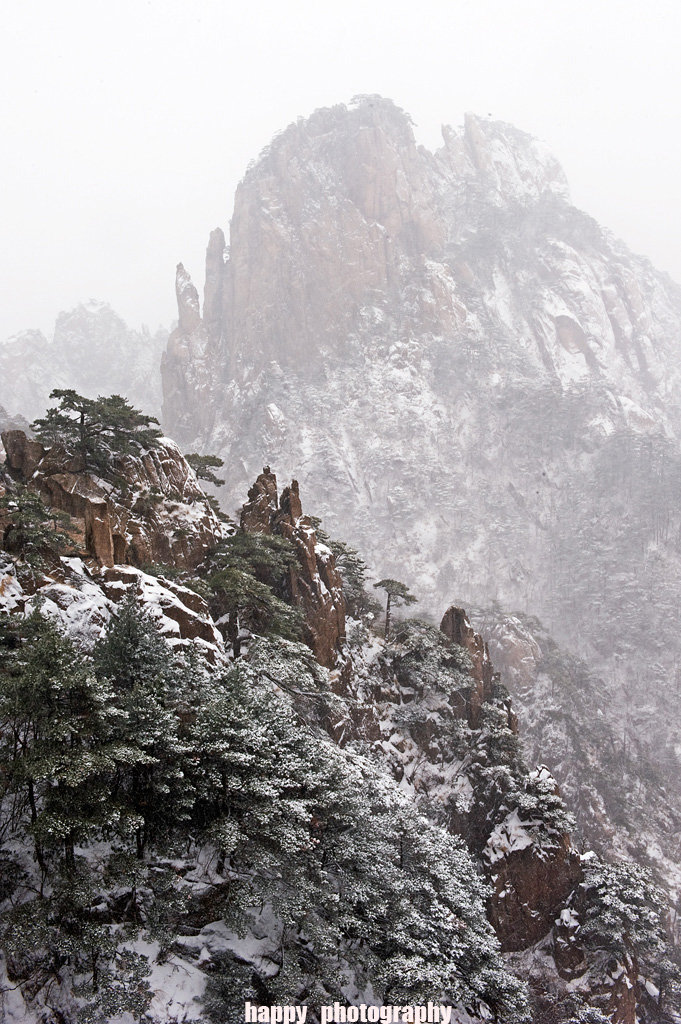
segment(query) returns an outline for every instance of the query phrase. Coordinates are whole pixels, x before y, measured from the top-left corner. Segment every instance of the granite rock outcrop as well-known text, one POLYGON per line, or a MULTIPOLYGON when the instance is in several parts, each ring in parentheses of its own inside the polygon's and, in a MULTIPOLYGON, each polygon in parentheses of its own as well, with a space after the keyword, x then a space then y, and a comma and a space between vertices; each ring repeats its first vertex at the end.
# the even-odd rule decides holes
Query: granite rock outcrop
POLYGON ((193 568, 222 535, 223 527, 198 484, 196 477, 174 442, 164 437, 158 445, 137 457, 123 456, 116 470, 123 486, 116 487, 111 483, 79 470, 77 461, 57 448, 47 449, 20 430, 2 433, 7 468, 20 482, 27 483, 42 496, 47 504, 82 522, 86 554, 95 557, 105 566, 126 563, 142 566, 154 563, 168 563, 180 568, 193 568))
MULTIPOLYGON (((216 231, 209 242, 202 323, 190 331, 176 330, 164 358, 165 424, 195 450, 220 454, 235 470, 222 494, 227 507, 234 508, 264 462, 299 485, 329 532, 356 547, 379 574, 408 580, 420 600, 420 614, 439 615, 446 604, 516 611, 541 620, 569 656, 583 659, 608 688, 601 710, 614 743, 629 727, 623 707, 637 710, 635 743, 656 777, 665 777, 670 822, 679 819, 681 784, 667 766, 678 762, 678 666, 681 662, 681 575, 679 568, 681 461, 681 290, 571 203, 564 173, 543 144, 511 126, 483 117, 467 116, 461 128, 444 128, 442 146, 432 153, 417 145, 408 116, 387 99, 366 96, 320 111, 282 131, 248 170, 236 196, 228 239, 216 231)), ((598 798, 584 806, 604 847, 621 845, 598 798)), ((544 733, 557 750, 576 732, 567 714, 549 717, 544 733)), ((529 639, 514 650, 519 681, 538 654, 529 639)), ((565 777, 554 767, 563 792, 582 792, 573 767, 565 777)), ((641 818, 622 806, 626 830, 634 837, 641 818)))
POLYGON ((298 557, 298 564, 291 568, 289 581, 291 602, 301 609, 305 622, 306 640, 320 664, 330 668, 337 663, 341 646, 345 636, 345 611, 342 582, 332 551, 318 541, 311 520, 303 515, 297 480, 284 489, 279 499, 276 477, 266 466, 248 492, 248 501, 241 510, 241 528, 248 533, 276 534, 290 541, 298 557))

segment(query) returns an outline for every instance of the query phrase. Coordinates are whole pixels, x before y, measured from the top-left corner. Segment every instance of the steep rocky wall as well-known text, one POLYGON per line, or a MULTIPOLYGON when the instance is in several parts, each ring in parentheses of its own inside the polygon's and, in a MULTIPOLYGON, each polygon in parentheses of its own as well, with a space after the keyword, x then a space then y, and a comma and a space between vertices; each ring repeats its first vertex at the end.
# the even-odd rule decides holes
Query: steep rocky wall
POLYGON ((297 481, 293 480, 290 486, 284 489, 279 500, 276 477, 266 466, 248 492, 248 501, 241 510, 241 527, 248 533, 278 534, 291 542, 298 557, 298 564, 290 569, 290 595, 294 604, 301 608, 305 620, 306 638, 318 661, 324 666, 331 667, 336 664, 341 644, 345 636, 345 612, 342 583, 332 552, 318 541, 312 524, 303 514, 297 481))
POLYGON ((155 448, 137 457, 123 457, 117 467, 118 476, 125 481, 125 489, 117 489, 110 483, 78 470, 77 463, 58 448, 46 449, 38 442, 27 438, 23 431, 13 430, 2 433, 2 442, 6 452, 6 465, 16 478, 41 494, 47 504, 83 522, 86 551, 106 566, 128 562, 140 566, 161 562, 186 569, 195 566, 223 535, 223 527, 199 486, 196 477, 174 442, 164 437, 155 448))
MULTIPOLYGON (((537 615, 569 650, 587 659, 606 679, 625 673, 627 685, 646 688, 656 706, 645 729, 650 752, 672 749, 680 727, 673 681, 681 655, 681 576, 679 555, 681 466, 681 294, 677 286, 570 204, 564 174, 544 146, 510 126, 471 115, 460 130, 444 129, 442 149, 432 154, 416 146, 408 117, 387 100, 368 96, 351 105, 320 111, 283 132, 247 173, 236 198, 228 247, 220 230, 210 236, 202 323, 196 325, 196 308, 174 335, 164 361, 166 423, 194 448, 220 454, 234 469, 222 498, 233 509, 264 462, 297 479, 330 532, 361 550, 377 574, 409 579, 423 613, 434 615, 450 603, 501 606, 537 615)), ((189 286, 178 276, 180 296, 189 286)))
MULTIPOLYGON (((386 99, 362 96, 356 104, 320 110, 284 130, 248 171, 237 191, 228 247, 220 228, 212 232, 207 251, 203 323, 196 289, 181 263, 178 269, 179 326, 164 362, 169 381, 191 380, 209 351, 215 365, 201 368, 207 383, 252 380, 272 363, 307 379, 323 377, 329 361, 348 355, 354 334, 385 333, 386 319, 401 316, 404 336, 443 335, 457 349, 471 332, 490 341, 490 330, 515 333, 532 372, 565 385, 617 370, 631 398, 648 406, 651 390, 668 389, 671 373, 658 346, 673 341, 672 321, 679 316, 679 294, 569 205, 568 187, 560 165, 542 144, 509 125, 467 115, 462 131, 443 128, 443 147, 433 154, 416 145, 408 117, 386 99), (379 321, 371 323, 371 310, 378 311, 379 321)), ((201 388, 181 395, 167 385, 164 417, 169 428, 203 421, 201 388)), ((677 390, 680 375, 671 371, 677 390)))

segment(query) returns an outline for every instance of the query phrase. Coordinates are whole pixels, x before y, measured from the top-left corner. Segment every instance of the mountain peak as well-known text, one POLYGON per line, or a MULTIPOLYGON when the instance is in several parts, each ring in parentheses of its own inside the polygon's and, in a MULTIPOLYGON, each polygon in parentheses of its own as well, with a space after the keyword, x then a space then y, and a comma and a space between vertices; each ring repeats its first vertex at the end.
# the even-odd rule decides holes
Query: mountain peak
POLYGON ((510 124, 468 112, 465 116, 463 128, 456 130, 448 126, 442 128, 444 146, 437 155, 459 186, 484 188, 489 199, 497 204, 535 201, 548 194, 569 202, 570 197, 567 179, 560 164, 545 144, 510 124))

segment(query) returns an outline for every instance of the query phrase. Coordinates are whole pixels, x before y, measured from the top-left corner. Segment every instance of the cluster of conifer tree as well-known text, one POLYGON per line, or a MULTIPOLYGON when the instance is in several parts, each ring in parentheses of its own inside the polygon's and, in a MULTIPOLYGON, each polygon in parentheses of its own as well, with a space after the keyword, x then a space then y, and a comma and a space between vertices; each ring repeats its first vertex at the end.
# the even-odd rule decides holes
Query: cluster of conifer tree
MULTIPOLYGON (((400 581, 381 580, 389 602, 379 671, 411 696, 395 713, 395 724, 407 730, 424 726, 438 697, 442 758, 458 756, 474 791, 475 812, 463 817, 454 797, 441 807, 404 795, 387 763, 358 741, 343 748, 331 739, 335 723, 350 716, 348 700, 330 692, 329 677, 301 642, 303 624, 286 588, 296 552, 283 538, 235 533, 211 552, 202 568, 184 581, 202 593, 231 646, 231 661, 213 669, 192 655, 174 653, 131 591, 92 650, 81 650, 37 607, 28 617, 0 615, 0 930, 9 976, 30 999, 37 997, 54 1020, 104 1022, 125 1010, 141 1021, 149 1009, 151 963, 135 944, 140 935, 156 943, 160 959, 182 949, 182 937, 220 918, 236 938, 212 962, 203 1008, 206 1021, 242 1021, 244 1001, 319 1005, 371 984, 374 1000, 395 1003, 447 1002, 507 1024, 530 1019, 524 986, 506 969, 485 912, 486 886, 469 850, 479 854, 492 823, 514 808, 541 823, 540 840, 549 846, 574 823, 553 787, 528 774, 509 715, 508 693, 497 683, 474 728, 459 710, 471 682, 467 660, 433 626, 411 621, 390 629, 390 606, 414 600, 400 581), (238 937, 263 930, 277 938, 260 968, 239 951, 238 937), (467 843, 451 834, 458 821, 467 843)), ((657 969, 661 1001, 676 976, 664 933, 664 903, 643 872, 591 861, 579 905, 584 943, 604 962, 636 962, 648 978, 657 969)), ((58 444, 86 470, 111 474, 119 457, 155 444, 158 434, 149 419, 115 398, 92 402, 66 390, 54 393, 61 405, 35 424, 44 442, 58 444)), ((56 560, 68 539, 38 496, 15 485, 4 497, 5 547, 38 576, 46 558, 56 560)), ((336 554, 352 614, 366 622, 355 631, 355 658, 361 659, 362 637, 378 610, 365 590, 366 566, 354 550, 324 537, 336 554)), ((209 480, 220 460, 195 456, 195 470, 209 480)), ((592 1007, 574 1017, 584 1024, 602 1019, 592 1007)))
POLYGON ((83 655, 39 610, 23 620, 1 620, 0 712, 3 855, 2 859, 3 939, 11 974, 35 992, 69 976, 76 988, 82 1019, 102 1020, 124 1008, 141 1018, 149 1001, 145 958, 132 949, 132 939, 142 928, 170 951, 180 923, 200 913, 203 887, 177 876, 176 857, 193 864, 210 859, 219 906, 210 909, 237 932, 246 930, 258 908, 271 907, 281 932, 281 961, 271 976, 260 975, 236 956, 224 955, 206 1003, 218 1020, 241 1012, 248 993, 272 1003, 341 998, 343 980, 368 978, 388 1001, 422 1001, 435 995, 476 1008, 484 1003, 509 1020, 526 1016, 522 987, 505 971, 483 909, 484 887, 461 843, 419 814, 386 775, 366 757, 342 751, 296 709, 296 693, 327 714, 335 699, 326 690, 326 678, 301 645, 275 637, 227 670, 211 675, 191 659, 175 657, 131 594, 91 654, 83 655))

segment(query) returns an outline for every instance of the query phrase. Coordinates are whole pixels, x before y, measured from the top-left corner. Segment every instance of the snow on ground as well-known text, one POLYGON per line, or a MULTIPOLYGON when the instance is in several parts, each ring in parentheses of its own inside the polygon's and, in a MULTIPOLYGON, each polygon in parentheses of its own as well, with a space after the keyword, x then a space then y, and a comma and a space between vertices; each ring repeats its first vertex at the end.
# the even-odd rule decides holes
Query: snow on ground
POLYGON ((187 1024, 204 1020, 200 1001, 205 990, 206 976, 200 967, 174 954, 159 958, 160 947, 158 942, 139 939, 127 947, 148 958, 151 972, 147 980, 153 994, 149 1012, 153 1020, 161 1024, 187 1024))
POLYGON ((21 600, 23 596, 23 589, 17 578, 14 563, 9 560, 0 563, 0 610, 8 613, 17 609, 20 605, 21 600))
POLYGON ((8 978, 5 958, 0 953, 0 1018, 4 1024, 38 1024, 38 1019, 34 1013, 27 1008, 18 985, 13 984, 8 978))
POLYGON ((502 859, 512 853, 527 848, 533 844, 533 838, 528 829, 539 822, 525 822, 520 819, 517 809, 513 809, 501 823, 496 826, 488 839, 484 853, 492 863, 502 859))

